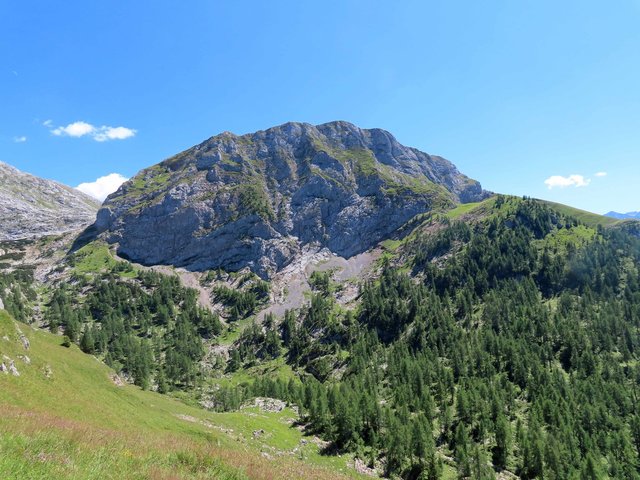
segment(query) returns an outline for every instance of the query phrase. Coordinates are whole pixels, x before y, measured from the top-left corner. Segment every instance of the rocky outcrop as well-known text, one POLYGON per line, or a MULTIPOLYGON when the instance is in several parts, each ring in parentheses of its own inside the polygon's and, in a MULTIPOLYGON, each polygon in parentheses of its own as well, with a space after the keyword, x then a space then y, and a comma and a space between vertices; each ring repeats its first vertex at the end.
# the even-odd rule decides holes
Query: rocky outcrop
POLYGON ((95 220, 95 215, 100 205, 98 201, 72 188, 53 181, 43 179, 20 171, 0 161, 0 241, 40 237, 46 235, 57 234, 84 228, 95 220))
POLYGON ((316 243, 341 256, 349 257, 364 251, 390 235, 417 214, 436 208, 448 208, 456 203, 480 200, 486 196, 479 183, 461 174, 449 161, 402 145, 388 132, 378 129, 365 130, 345 122, 334 122, 316 126, 302 123, 292 123, 241 136, 225 132, 140 173, 107 198, 98 214, 92 233, 118 245, 118 254, 143 264, 170 264, 196 270, 219 268, 236 271, 247 266, 265 278, 289 263, 305 244, 316 243))

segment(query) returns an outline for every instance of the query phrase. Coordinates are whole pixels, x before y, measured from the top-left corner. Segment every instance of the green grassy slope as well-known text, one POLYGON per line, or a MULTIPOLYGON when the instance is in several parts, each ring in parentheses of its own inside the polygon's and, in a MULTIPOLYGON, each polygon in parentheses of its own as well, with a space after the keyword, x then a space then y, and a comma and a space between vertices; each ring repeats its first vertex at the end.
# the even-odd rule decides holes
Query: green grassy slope
POLYGON ((620 223, 620 220, 600 215, 579 209, 566 205, 554 202, 543 200, 538 200, 561 213, 575 218, 586 225, 592 227, 596 227, 597 225, 608 226, 620 223))
POLYGON ((318 452, 318 446, 310 441, 303 442, 302 434, 284 421, 295 414, 289 410, 276 414, 248 410, 242 413, 216 414, 186 405, 172 398, 126 385, 117 387, 112 380, 113 372, 102 363, 73 346, 66 348, 61 345, 61 338, 16 322, 4 311, 0 309, 0 361, 8 367, 12 359, 21 376, 0 371, 0 479, 71 478, 75 479, 210 478, 230 479, 257 478, 341 478, 340 470, 350 474, 346 459, 323 457, 318 452), (26 351, 20 339, 22 333, 29 339, 30 348, 26 351), (266 433, 256 438, 253 432, 261 429, 266 433))
POLYGON ((469 213, 477 209, 482 205, 490 201, 491 200, 485 200, 482 202, 478 202, 462 204, 457 205, 455 208, 446 212, 446 217, 452 220, 456 220, 464 215, 469 213))
MULTIPOLYGON (((589 227, 595 228, 598 225, 609 226, 621 223, 620 220, 600 215, 573 207, 566 205, 546 200, 536 199, 538 201, 563 214, 574 218, 589 227)), ((452 220, 457 220, 466 215, 474 213, 480 214, 485 213, 492 207, 497 197, 495 196, 481 202, 471 203, 458 205, 453 209, 446 212, 446 216, 452 220)), ((506 198, 516 198, 518 197, 503 196, 506 198)))

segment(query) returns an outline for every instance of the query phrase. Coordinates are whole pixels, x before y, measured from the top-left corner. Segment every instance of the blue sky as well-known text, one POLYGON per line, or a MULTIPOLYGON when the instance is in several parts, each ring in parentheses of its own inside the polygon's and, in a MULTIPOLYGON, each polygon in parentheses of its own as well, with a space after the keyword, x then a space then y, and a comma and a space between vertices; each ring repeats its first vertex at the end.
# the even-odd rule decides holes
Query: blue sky
POLYGON ((0 159, 26 171, 75 186, 114 172, 129 177, 140 170, 224 130, 246 133, 290 121, 323 122, 342 118, 363 127, 381 127, 393 132, 402 143, 451 159, 462 171, 493 191, 546 198, 601 213, 609 210, 628 211, 640 208, 640 0, 594 1, 373 1, 271 2, 227 1, 45 2, 0 0, 0 159))

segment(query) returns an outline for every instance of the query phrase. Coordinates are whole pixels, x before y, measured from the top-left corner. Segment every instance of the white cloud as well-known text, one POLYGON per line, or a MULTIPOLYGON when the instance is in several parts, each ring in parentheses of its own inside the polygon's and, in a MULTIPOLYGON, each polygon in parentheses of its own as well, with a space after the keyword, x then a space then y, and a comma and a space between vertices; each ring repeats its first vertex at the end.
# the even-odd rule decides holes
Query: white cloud
POLYGON ((115 192, 121 184, 128 180, 127 178, 120 174, 116 173, 112 173, 108 175, 100 177, 93 182, 82 183, 75 188, 101 201, 104 201, 109 194, 115 192))
POLYGON ((79 137, 88 136, 92 138, 96 141, 101 142, 112 140, 123 140, 135 136, 136 130, 120 126, 118 127, 104 126, 97 127, 84 121, 78 121, 67 125, 54 128, 51 119, 42 123, 46 127, 50 129, 52 134, 56 136, 60 136, 79 137))
POLYGON ((131 129, 124 127, 106 127, 104 126, 99 128, 93 136, 95 140, 100 142, 110 140, 121 140, 132 137, 136 134, 136 130, 131 129))
POLYGON ((16 136, 18 137, 14 137, 14 142, 17 143, 24 143, 27 141, 27 137, 25 136, 16 136))
POLYGON ((564 188, 572 186, 579 187, 585 187, 589 185, 592 179, 586 179, 583 175, 573 174, 566 177, 561 176, 557 175, 551 176, 544 181, 544 182, 548 187, 550 189, 557 187, 564 188))
POLYGON ((96 130, 94 126, 85 122, 81 121, 77 121, 68 125, 64 127, 58 127, 52 130, 53 135, 60 136, 80 137, 91 134, 96 130))
POLYGON ((607 172, 601 171, 594 174, 596 175, 594 176, 599 177, 603 177, 607 176, 607 172))

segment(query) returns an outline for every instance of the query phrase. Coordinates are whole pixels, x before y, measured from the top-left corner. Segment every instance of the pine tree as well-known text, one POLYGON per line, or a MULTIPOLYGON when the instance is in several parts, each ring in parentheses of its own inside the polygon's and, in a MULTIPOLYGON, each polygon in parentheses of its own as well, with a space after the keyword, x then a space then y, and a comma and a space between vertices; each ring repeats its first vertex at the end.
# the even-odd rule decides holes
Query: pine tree
POLYGON ((499 470, 505 469, 507 465, 507 459, 509 454, 511 438, 510 437, 511 433, 509 423, 503 414, 500 413, 495 422, 495 436, 496 444, 493 450, 492 458, 495 468, 499 470))
POLYGON ((524 446, 521 475, 524 479, 531 479, 541 477, 544 471, 544 464, 543 445, 539 429, 535 426, 530 426, 524 446))
POLYGON ((580 473, 580 478, 583 480, 599 480, 603 478, 600 469, 591 453, 587 453, 582 463, 582 467, 580 473))
POLYGON ((82 351, 88 354, 93 354, 95 349, 95 339, 93 333, 93 327, 87 326, 84 331, 80 343, 80 347, 82 351))
POLYGON ((471 476, 471 460, 470 443, 467 431, 463 423, 459 423, 456 429, 454 437, 454 450, 456 463, 458 471, 458 478, 464 478, 471 476))
POLYGON ((166 375, 163 368, 161 366, 157 372, 156 378, 157 388, 158 393, 165 394, 163 393, 168 393, 170 389, 170 385, 167 381, 166 375))
POLYGON ((231 350, 230 359, 228 365, 228 371, 230 372, 234 372, 238 370, 241 366, 242 365, 242 361, 238 350, 234 348, 234 349, 231 350))
POLYGON ((487 457, 484 451, 478 444, 474 444, 472 452, 472 456, 470 464, 470 473, 469 477, 475 480, 492 480, 496 478, 493 471, 487 462, 487 457))

